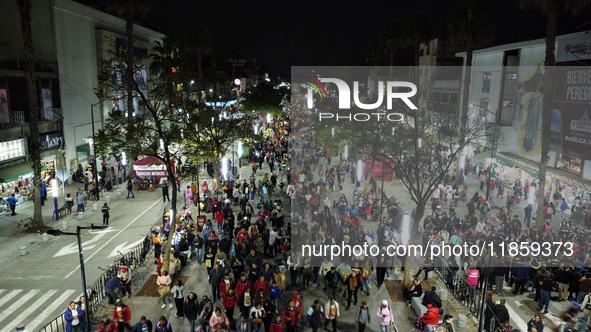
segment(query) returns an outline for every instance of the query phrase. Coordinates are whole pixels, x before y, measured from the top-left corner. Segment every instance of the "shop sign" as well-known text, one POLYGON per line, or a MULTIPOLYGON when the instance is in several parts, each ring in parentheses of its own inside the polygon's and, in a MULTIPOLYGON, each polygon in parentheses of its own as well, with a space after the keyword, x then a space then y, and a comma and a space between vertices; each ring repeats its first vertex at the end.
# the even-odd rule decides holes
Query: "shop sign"
POLYGON ((43 151, 62 148, 61 147, 63 146, 64 138, 62 133, 52 133, 48 134, 41 134, 40 136, 41 146, 41 150, 43 151))
POLYGON ((0 142, 0 161, 4 161, 19 158, 25 156, 24 141, 23 139, 19 139, 15 140, 8 141, 0 142))

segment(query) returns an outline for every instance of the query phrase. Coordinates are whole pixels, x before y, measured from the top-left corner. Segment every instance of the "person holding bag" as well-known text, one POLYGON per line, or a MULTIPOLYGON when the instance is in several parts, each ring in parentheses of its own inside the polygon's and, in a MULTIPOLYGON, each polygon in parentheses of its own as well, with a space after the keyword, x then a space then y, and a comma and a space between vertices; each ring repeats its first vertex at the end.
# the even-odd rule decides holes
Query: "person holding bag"
POLYGON ((172 283, 172 279, 168 273, 165 269, 161 269, 159 276, 157 278, 156 282, 158 286, 158 292, 162 300, 162 304, 161 308, 166 308, 166 303, 167 301, 171 310, 173 307, 172 300, 170 296, 171 289, 170 286, 172 283))

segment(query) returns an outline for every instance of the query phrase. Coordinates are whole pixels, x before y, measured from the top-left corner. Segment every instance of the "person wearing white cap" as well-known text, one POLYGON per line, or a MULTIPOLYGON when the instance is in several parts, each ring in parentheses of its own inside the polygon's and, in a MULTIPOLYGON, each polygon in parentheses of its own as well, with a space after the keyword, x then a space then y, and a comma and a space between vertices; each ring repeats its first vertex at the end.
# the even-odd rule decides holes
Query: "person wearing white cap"
POLYGON ((391 308, 388 304, 388 300, 383 300, 381 306, 377 309, 377 313, 375 314, 379 317, 380 321, 380 331, 383 332, 387 332, 392 324, 394 324, 394 319, 393 312, 391 308))

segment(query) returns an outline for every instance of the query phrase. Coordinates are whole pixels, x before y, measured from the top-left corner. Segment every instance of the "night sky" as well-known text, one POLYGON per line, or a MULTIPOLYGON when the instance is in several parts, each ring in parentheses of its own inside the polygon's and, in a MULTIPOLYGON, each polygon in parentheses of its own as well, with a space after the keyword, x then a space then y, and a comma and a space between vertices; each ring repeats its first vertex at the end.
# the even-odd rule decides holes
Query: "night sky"
MULTIPOLYGON (((243 58, 255 58, 258 64, 267 66, 272 73, 288 73, 291 65, 364 65, 368 48, 377 39, 379 32, 391 22, 404 21, 409 12, 419 10, 432 18, 431 24, 441 33, 447 33, 446 13, 446 1, 438 0, 392 1, 289 1, 167 0, 155 2, 152 12, 142 21, 144 25, 172 36, 184 35, 199 28, 206 28, 212 37, 213 55, 223 57, 237 56, 243 58)), ((535 10, 520 11, 517 0, 495 0, 496 44, 539 38, 545 36, 545 18, 535 10)), ((591 9, 586 9, 575 17, 562 13, 559 18, 559 33, 568 33, 589 20, 591 9)), ((412 52, 408 50, 397 55, 397 65, 412 64, 412 52)), ((586 28, 591 29, 590 23, 586 28)))

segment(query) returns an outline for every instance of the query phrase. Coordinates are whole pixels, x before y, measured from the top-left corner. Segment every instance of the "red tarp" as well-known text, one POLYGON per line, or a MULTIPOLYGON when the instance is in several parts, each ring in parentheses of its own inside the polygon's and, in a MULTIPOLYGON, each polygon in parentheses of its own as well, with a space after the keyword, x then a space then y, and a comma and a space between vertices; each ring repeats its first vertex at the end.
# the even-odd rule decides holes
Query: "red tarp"
MULTIPOLYGON (((392 181, 393 179, 394 167, 394 163, 390 161, 386 162, 379 161, 374 159, 373 164, 374 162, 373 176, 376 181, 381 181, 382 179, 385 181, 392 181)), ((366 173, 370 171, 372 164, 372 158, 365 158, 365 171, 366 173)))

